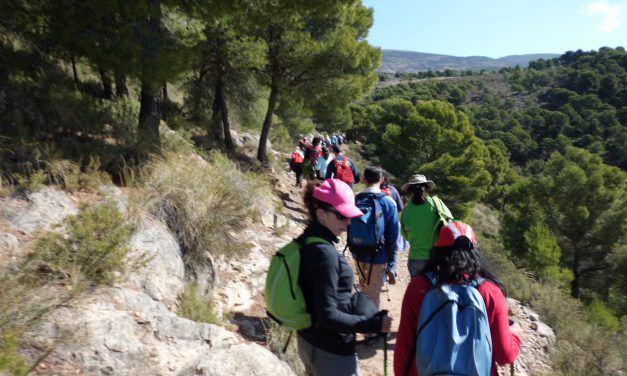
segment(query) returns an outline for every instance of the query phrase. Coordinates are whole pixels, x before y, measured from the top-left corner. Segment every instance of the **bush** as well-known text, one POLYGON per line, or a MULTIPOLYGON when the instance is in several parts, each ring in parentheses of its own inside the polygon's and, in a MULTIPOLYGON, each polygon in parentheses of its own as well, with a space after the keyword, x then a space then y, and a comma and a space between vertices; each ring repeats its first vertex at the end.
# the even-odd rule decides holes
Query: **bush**
POLYGON ((178 301, 177 315, 188 319, 197 322, 215 324, 220 324, 221 320, 219 316, 216 312, 211 298, 205 297, 200 294, 194 284, 190 283, 185 287, 184 291, 179 294, 177 299, 178 301))
POLYGON ((64 222, 67 236, 58 233, 50 232, 44 234, 37 239, 33 252, 27 260, 27 266, 32 269, 35 275, 45 280, 57 280, 70 281, 71 287, 80 290, 88 285, 97 286, 114 282, 118 273, 124 272, 124 264, 133 227, 126 223, 124 216, 120 213, 115 203, 111 202, 106 202, 98 206, 81 208, 78 215, 69 217, 64 222))
POLYGON ((139 204, 146 208, 148 212, 163 220, 176 235, 183 250, 185 265, 193 270, 204 263, 207 251, 214 255, 229 255, 240 254, 249 249, 249 245, 236 236, 243 230, 259 215, 258 205, 270 200, 271 196, 270 184, 265 176, 241 171, 235 164, 219 153, 211 154, 209 163, 195 154, 182 154, 166 153, 164 157, 156 157, 143 168, 138 195, 139 204))

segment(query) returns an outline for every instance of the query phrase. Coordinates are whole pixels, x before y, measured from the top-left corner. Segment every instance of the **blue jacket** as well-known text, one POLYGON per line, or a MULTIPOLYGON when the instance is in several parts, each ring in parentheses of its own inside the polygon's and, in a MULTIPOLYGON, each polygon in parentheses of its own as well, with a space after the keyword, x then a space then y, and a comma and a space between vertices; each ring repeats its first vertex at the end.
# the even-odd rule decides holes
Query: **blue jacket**
MULTIPOLYGON (((388 196, 383 196, 379 201, 384 219, 385 227, 383 232, 384 234, 384 252, 379 252, 373 260, 371 256, 358 256, 353 253, 353 256, 355 260, 362 262, 377 264, 384 264, 389 262, 392 258, 397 250, 397 240, 399 236, 399 219, 396 204, 392 198, 388 196)), ((368 187, 363 193, 378 193, 382 191, 376 190, 368 187)))

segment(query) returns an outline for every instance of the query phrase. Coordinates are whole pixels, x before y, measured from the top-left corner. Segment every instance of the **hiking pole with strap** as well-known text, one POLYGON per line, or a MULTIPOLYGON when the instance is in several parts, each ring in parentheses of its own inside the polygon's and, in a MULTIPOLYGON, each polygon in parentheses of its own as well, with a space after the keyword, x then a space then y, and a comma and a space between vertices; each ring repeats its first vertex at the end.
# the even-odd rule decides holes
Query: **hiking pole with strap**
MULTIPOLYGON (((387 340, 388 342, 388 332, 384 332, 382 337, 384 342, 383 341, 384 355, 384 376, 388 376, 387 355, 388 345, 387 340)), ((389 311, 387 310, 382 310, 383 315, 386 317, 389 311)))

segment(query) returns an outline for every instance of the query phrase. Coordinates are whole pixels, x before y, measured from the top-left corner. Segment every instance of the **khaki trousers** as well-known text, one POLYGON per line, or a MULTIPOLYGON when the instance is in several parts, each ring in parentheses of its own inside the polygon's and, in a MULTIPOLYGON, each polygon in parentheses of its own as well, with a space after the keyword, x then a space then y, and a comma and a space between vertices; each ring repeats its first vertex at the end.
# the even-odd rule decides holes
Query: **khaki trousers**
POLYGON ((363 262, 356 262, 357 266, 357 272, 359 276, 359 286, 360 290, 367 294, 379 310, 380 307, 380 295, 384 284, 386 268, 386 264, 374 264, 363 262), (368 277, 371 272, 370 282, 368 285, 368 277))

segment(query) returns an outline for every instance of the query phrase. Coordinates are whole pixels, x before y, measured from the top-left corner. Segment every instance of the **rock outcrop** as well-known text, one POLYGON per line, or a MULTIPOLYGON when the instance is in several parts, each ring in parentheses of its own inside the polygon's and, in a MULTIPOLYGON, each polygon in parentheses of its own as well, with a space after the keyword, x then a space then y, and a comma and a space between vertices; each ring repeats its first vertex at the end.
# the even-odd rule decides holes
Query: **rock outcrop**
MULTIPOLYGON (((50 313, 29 335, 33 339, 29 351, 34 360, 54 343, 54 351, 38 366, 36 373, 44 375, 71 374, 75 373, 95 375, 293 375, 290 367, 265 348, 217 325, 195 322, 176 316, 177 297, 192 276, 186 274, 180 248, 175 238, 163 223, 147 217, 140 219, 130 242, 130 251, 127 257, 127 271, 116 285, 101 288, 50 313)), ((0 226, 11 230, 0 234, 0 262, 6 262, 19 248, 27 248, 32 236, 21 242, 13 233, 32 235, 38 231, 52 229, 65 218, 78 212, 77 205, 67 193, 50 187, 28 195, 26 199, 12 198, 3 199, 0 226)), ((253 244, 253 250, 245 259, 233 262, 230 266, 244 270, 239 261, 251 266, 237 279, 232 280, 220 290, 227 297, 225 309, 247 308, 252 303, 245 298, 262 286, 267 260, 253 244)), ((216 288, 217 277, 212 260, 206 270, 200 273, 201 290, 209 294, 216 288)), ((101 191, 114 199, 121 210, 126 213, 127 197, 116 187, 103 187, 101 191)))

